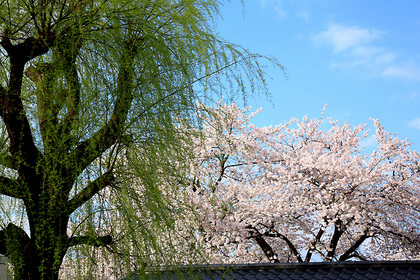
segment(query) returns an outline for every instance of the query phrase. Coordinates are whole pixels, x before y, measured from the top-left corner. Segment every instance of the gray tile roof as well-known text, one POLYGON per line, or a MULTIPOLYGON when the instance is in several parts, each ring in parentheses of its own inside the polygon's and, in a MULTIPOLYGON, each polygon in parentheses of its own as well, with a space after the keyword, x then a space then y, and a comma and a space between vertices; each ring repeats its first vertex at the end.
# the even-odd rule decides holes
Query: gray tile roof
MULTIPOLYGON (((150 273, 148 279, 158 279, 167 280, 172 279, 229 280, 249 280, 253 279, 262 280, 296 280, 300 279, 309 280, 331 280, 335 279, 348 280, 352 279, 357 280, 362 279, 375 280, 373 279, 384 280, 392 279, 399 280, 420 280, 420 261, 384 261, 382 262, 341 262, 319 263, 291 263, 269 264, 258 264, 222 265, 214 265, 170 268, 168 269, 159 269, 160 274, 150 273)), ((135 276, 125 278, 128 280, 141 280, 135 276)))

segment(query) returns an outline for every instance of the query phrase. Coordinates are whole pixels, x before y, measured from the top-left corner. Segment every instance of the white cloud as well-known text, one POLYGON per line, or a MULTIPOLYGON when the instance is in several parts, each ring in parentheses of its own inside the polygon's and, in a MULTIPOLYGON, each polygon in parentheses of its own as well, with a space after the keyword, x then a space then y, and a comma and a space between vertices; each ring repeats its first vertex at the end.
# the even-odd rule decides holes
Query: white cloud
POLYGON ((334 52, 339 52, 353 48, 360 47, 364 46, 377 39, 380 38, 382 32, 374 29, 366 29, 354 26, 347 27, 340 24, 333 23, 329 25, 328 29, 314 36, 315 42, 319 45, 325 45, 329 46, 333 48, 334 52))
POLYGON ((329 64, 332 69, 340 69, 358 68, 363 67, 367 69, 372 76, 387 77, 392 77, 409 80, 420 80, 420 64, 415 62, 407 63, 398 62, 398 57, 396 53, 378 44, 378 40, 386 33, 376 29, 371 29, 354 26, 346 26, 336 23, 330 23, 325 30, 313 36, 314 43, 319 46, 326 46, 332 49, 335 56, 334 60, 329 64))
POLYGON ((412 64, 407 64, 409 65, 397 66, 389 66, 387 67, 382 71, 381 75, 387 77, 396 77, 405 79, 410 80, 420 80, 420 68, 412 64))
POLYGON ((365 63, 384 64, 388 63, 392 63, 395 59, 396 55, 380 47, 365 45, 361 45, 363 46, 358 46, 353 48, 351 51, 351 55, 361 60, 365 61, 365 63))
POLYGON ((414 119, 408 122, 409 126, 414 128, 420 130, 420 118, 416 118, 418 119, 414 119))

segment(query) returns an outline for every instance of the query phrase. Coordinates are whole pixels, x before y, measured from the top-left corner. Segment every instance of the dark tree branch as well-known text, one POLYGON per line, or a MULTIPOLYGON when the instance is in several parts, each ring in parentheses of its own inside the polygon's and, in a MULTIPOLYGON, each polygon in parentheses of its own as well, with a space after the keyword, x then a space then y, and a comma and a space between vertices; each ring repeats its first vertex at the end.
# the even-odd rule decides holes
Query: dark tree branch
MULTIPOLYGON (((59 126, 59 135, 70 135, 71 130, 74 122, 77 118, 79 113, 80 95, 81 86, 77 69, 77 60, 84 41, 78 27, 73 26, 68 28, 62 36, 59 47, 57 51, 57 58, 64 73, 64 77, 68 86, 60 98, 60 103, 57 107, 57 114, 64 104, 66 106, 67 112, 59 126)), ((66 141, 66 151, 70 150, 73 144, 72 141, 66 141)))
POLYGON ((107 171, 95 180, 91 182, 80 192, 73 198, 68 202, 67 209, 67 214, 69 215, 82 205, 93 197, 93 196, 106 187, 112 184, 116 180, 112 172, 113 171, 107 171))
POLYGON ((0 177, 0 194, 1 194, 15 198, 23 198, 23 194, 19 184, 17 180, 11 179, 1 176, 0 177))
POLYGON ((354 255, 354 254, 356 251, 365 240, 371 237, 372 236, 368 234, 369 230, 367 227, 364 231, 358 238, 353 245, 349 248, 339 257, 338 261, 345 261, 355 256, 354 255))
POLYGON ((264 234, 265 236, 274 237, 278 237, 282 239, 285 241, 291 252, 296 258, 298 262, 303 262, 303 260, 300 254, 296 248, 290 240, 284 235, 278 232, 273 229, 271 229, 271 232, 267 232, 264 234))
POLYGON ((255 236, 255 239, 257 243, 263 251, 266 256, 270 262, 277 263, 279 262, 278 256, 277 255, 272 248, 265 240, 260 234, 259 234, 255 236))
POLYGON ((0 45, 5 49, 9 56, 11 60, 19 61, 24 64, 30 60, 43 54, 47 53, 49 49, 49 45, 51 45, 55 38, 54 34, 48 34, 45 39, 41 38, 35 39, 34 37, 30 37, 26 39, 21 43, 14 45, 12 44, 10 39, 8 30, 5 30, 1 36, 2 40, 0 41, 0 45))
POLYGON ((113 239, 110 235, 106 235, 104 236, 100 236, 96 237, 92 236, 79 236, 71 237, 68 239, 67 246, 69 248, 73 246, 82 245, 88 245, 96 247, 107 246, 112 244, 113 243, 113 239))
POLYGON ((399 233, 389 229, 387 230, 385 230, 378 226, 373 225, 374 228, 381 232, 385 232, 395 236, 409 243, 417 248, 420 248, 420 240, 419 235, 411 237, 407 235, 399 233))
POLYGON ((306 262, 310 262, 312 255, 312 254, 314 250, 316 245, 320 240, 325 231, 321 227, 318 232, 315 238, 312 242, 308 250, 304 261, 306 262))
POLYGON ((14 248, 13 253, 18 254, 23 254, 25 247, 29 246, 30 241, 29 237, 23 229, 17 226, 10 222, 7 227, 0 231, 0 254, 8 257, 13 259, 13 257, 8 250, 8 248, 14 248))
POLYGON ((9 150, 15 162, 18 161, 23 161, 16 164, 25 164, 34 167, 40 154, 34 143, 29 123, 25 113, 22 101, 17 95, 6 94, 1 96, 0 97, 0 113, 6 126, 10 142, 9 150))
POLYGON ((270 262, 278 263, 279 261, 277 254, 274 251, 271 246, 267 243, 263 237, 263 234, 260 233, 257 228, 250 226, 245 227, 250 230, 251 236, 249 237, 255 239, 255 240, 262 250, 270 262))
POLYGON ((16 169, 17 167, 15 163, 14 162, 13 157, 7 154, 4 154, 0 156, 0 165, 4 166, 4 167, 12 169, 16 169))
POLYGON ((81 46, 77 46, 77 48, 71 51, 71 47, 65 50, 55 50, 53 57, 53 63, 46 63, 35 67, 30 67, 24 72, 38 85, 37 96, 37 103, 39 124, 44 146, 46 153, 51 150, 52 153, 61 154, 65 156, 75 141, 70 141, 72 124, 78 112, 80 101, 80 84, 76 66, 76 59, 81 46), (54 83, 56 83, 57 79, 62 77, 63 71, 67 86, 67 89, 59 89, 55 88, 54 83), (64 107, 67 113, 62 121, 59 124, 58 114, 64 107))
MULTIPOLYGON (((69 135, 72 128, 72 123, 76 120, 79 112, 80 98, 80 84, 76 67, 76 56, 74 54, 67 58, 67 63, 68 67, 65 76, 66 80, 68 84, 67 109, 67 113, 64 118, 60 126, 60 135, 69 135)), ((71 148, 69 147, 66 149, 68 150, 71 148)), ((69 145, 71 144, 69 141, 69 145)))
POLYGON ((32 38, 28 38, 22 43, 15 45, 12 44, 6 30, 2 36, 0 44, 7 52, 10 60, 10 69, 8 89, 0 88, 0 114, 6 126, 10 142, 9 150, 14 160, 18 162, 19 166, 18 170, 25 178, 27 171, 27 167, 34 168, 39 158, 40 154, 34 143, 29 123, 25 113, 24 107, 20 96, 21 94, 23 76, 25 63, 30 60, 49 51, 45 40, 32 38))
POLYGON ((6 29, 2 36, 2 41, 1 39, 0 45, 5 49, 9 56, 10 62, 9 92, 13 94, 19 95, 21 91, 24 68, 25 64, 32 59, 44 54, 48 52, 49 48, 47 44, 48 42, 51 43, 53 36, 47 42, 42 39, 36 39, 32 37, 28 38, 21 43, 16 45, 12 44, 8 35, 8 31, 6 29))
POLYGON ((54 90, 51 85, 55 82, 54 79, 54 71, 53 67, 51 63, 45 63, 40 65, 34 66, 30 66, 26 69, 25 74, 36 84, 37 88, 36 92, 37 100, 36 98, 37 104, 38 119, 40 131, 45 152, 48 153, 49 140, 50 134, 53 134, 54 132, 53 126, 57 124, 58 120, 57 119, 58 110, 54 109, 54 103, 59 101, 59 97, 53 95, 54 90))
POLYGON ((341 220, 337 220, 335 223, 335 226, 333 235, 330 242, 329 248, 327 248, 328 254, 327 252, 326 260, 331 262, 335 255, 336 249, 338 245, 339 240, 344 232, 344 226, 342 221, 341 220))
POLYGON ((359 254, 356 250, 354 253, 353 251, 353 255, 352 253, 349 258, 356 258, 360 260, 361 261, 368 261, 368 259, 359 254))
POLYGON ((125 122, 132 103, 133 97, 132 91, 133 87, 134 64, 134 58, 136 51, 133 45, 126 43, 123 52, 122 59, 119 71, 116 91, 117 96, 111 118, 108 122, 89 139, 80 143, 70 156, 70 162, 79 163, 77 167, 79 169, 74 174, 82 172, 93 160, 97 158, 113 145, 124 132, 125 122))
POLYGON ((25 279, 42 279, 39 277, 35 277, 31 278, 34 274, 33 266, 40 257, 35 254, 36 250, 36 247, 25 231, 21 228, 11 223, 9 223, 7 227, 0 231, 0 254, 5 255, 8 259, 14 266, 13 268, 14 274, 14 279, 24 279, 22 275, 27 276, 25 279), (20 264, 22 265, 15 265, 20 264))

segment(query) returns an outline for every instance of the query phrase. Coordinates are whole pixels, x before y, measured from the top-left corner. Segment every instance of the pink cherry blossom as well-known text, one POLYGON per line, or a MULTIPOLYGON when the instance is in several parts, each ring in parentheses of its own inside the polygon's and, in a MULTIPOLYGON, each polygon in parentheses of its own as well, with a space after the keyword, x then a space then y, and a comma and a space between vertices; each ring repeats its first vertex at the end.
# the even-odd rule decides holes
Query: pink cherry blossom
POLYGON ((376 131, 377 148, 368 156, 359 144, 368 134, 364 125, 352 126, 346 123, 341 124, 331 119, 325 120, 322 113, 320 119, 309 119, 306 115, 301 121, 292 119, 284 124, 260 128, 251 124, 250 120, 257 112, 249 113, 250 108, 241 109, 235 104, 229 105, 219 102, 215 108, 199 104, 202 123, 202 137, 197 139, 195 148, 196 160, 192 163, 194 196, 199 203, 195 209, 203 212, 204 233, 213 244, 211 253, 214 261, 231 263, 293 261, 341 261, 348 260, 417 259, 419 255, 419 204, 420 200, 419 177, 419 154, 409 149, 411 144, 384 130, 378 120, 373 120, 376 131), (207 196, 218 199, 218 205, 212 203, 200 208, 207 196))

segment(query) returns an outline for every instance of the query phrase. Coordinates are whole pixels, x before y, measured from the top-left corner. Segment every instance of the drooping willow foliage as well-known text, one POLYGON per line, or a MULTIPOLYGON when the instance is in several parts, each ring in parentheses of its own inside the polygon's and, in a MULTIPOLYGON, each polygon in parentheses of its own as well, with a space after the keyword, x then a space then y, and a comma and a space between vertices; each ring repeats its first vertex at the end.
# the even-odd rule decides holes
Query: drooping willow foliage
POLYGON ((208 0, 76 0, 0 0, 0 167, 0 254, 7 256, 12 266, 14 279, 42 279, 75 278, 87 279, 107 275, 118 278, 133 270, 141 271, 150 266, 199 262, 205 258, 198 248, 182 248, 181 238, 195 237, 194 232, 177 232, 178 216, 193 221, 194 214, 188 206, 188 198, 182 196, 180 190, 187 187, 188 164, 182 164, 191 154, 188 148, 189 135, 176 129, 178 123, 187 118, 194 119, 194 101, 213 99, 214 94, 240 95, 260 89, 265 90, 264 74, 259 64, 260 57, 222 40, 214 34, 213 22, 221 2, 208 0))

